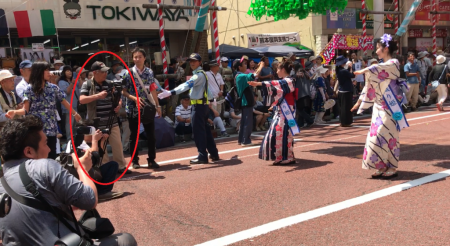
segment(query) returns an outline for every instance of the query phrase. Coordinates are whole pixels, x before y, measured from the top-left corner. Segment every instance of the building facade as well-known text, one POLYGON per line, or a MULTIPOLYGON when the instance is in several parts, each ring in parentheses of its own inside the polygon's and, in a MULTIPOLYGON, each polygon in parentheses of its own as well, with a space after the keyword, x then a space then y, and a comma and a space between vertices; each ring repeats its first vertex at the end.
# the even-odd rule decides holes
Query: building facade
MULTIPOLYGON (((154 52, 161 52, 159 30, 158 13, 156 9, 142 8, 144 4, 157 2, 152 0, 109 0, 105 1, 99 0, 81 0, 77 2, 68 2, 61 0, 0 0, 0 6, 5 12, 11 38, 11 45, 15 55, 20 54, 23 49, 31 49, 32 43, 44 43, 45 49, 52 49, 56 55, 59 49, 59 54, 63 56, 66 64, 81 65, 87 60, 89 56, 99 51, 109 51, 118 55, 126 62, 131 64, 132 60, 130 52, 136 46, 143 48, 147 53, 149 59, 155 60, 154 52), (22 38, 18 36, 16 21, 14 15, 14 11, 22 11, 43 10, 45 9, 52 10, 56 29, 55 35, 45 36, 38 36, 22 38)), ((171 57, 186 57, 189 52, 193 35, 191 31, 195 28, 195 23, 197 19, 197 14, 194 10, 164 9, 163 14, 165 29, 166 48, 171 57)), ((102 60, 108 65, 115 58, 108 54, 101 54, 91 60, 102 60)), ((8 36, 0 36, 0 47, 4 48, 10 54, 9 48, 10 44, 8 36)), ((187 0, 172 0, 169 4, 180 5, 192 5, 195 1, 187 0)), ((23 52, 22 59, 35 59, 31 53, 23 52)), ((199 52, 206 56, 207 48, 204 44, 199 52)), ((202 42, 206 43, 206 34, 202 42)))

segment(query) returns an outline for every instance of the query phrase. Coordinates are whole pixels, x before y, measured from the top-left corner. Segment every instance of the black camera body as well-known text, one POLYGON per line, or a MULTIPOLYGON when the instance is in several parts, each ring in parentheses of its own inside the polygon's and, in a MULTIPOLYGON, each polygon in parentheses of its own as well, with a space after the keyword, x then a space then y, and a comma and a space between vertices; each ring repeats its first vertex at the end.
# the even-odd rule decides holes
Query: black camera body
POLYGON ((0 193, 0 218, 2 218, 9 214, 11 208, 11 204, 12 200, 10 196, 6 193, 0 193))

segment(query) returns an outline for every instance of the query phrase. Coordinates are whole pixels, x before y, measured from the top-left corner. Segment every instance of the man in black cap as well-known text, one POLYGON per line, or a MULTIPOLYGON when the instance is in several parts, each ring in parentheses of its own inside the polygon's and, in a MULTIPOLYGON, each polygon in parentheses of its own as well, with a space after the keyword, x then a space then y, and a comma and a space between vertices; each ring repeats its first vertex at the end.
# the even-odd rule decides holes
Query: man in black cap
POLYGON ((157 96, 161 99, 184 92, 190 89, 190 94, 192 109, 191 123, 193 128, 194 139, 199 153, 198 158, 190 161, 191 164, 208 164, 208 151, 212 160, 215 161, 219 160, 219 156, 217 148, 209 126, 208 127, 207 121, 209 114, 209 99, 213 98, 208 89, 208 82, 207 77, 201 66, 201 56, 196 53, 192 53, 188 59, 188 60, 193 71, 193 75, 189 80, 170 91, 165 90, 157 96))
POLYGON ((119 78, 116 78, 116 74, 120 73, 122 71, 123 67, 121 66, 121 62, 117 60, 114 60, 111 67, 110 72, 107 76, 107 80, 115 80, 119 78))
MULTIPOLYGON (((124 159, 120 130, 116 114, 122 106, 122 99, 116 107, 113 106, 113 85, 110 80, 106 80, 107 73, 110 68, 105 66, 104 62, 96 61, 91 67, 91 71, 93 71, 94 75, 93 79, 84 82, 81 89, 80 100, 80 104, 87 104, 87 119, 93 120, 98 117, 100 119, 98 129, 103 130, 110 126, 108 126, 110 116, 114 117, 109 131, 109 143, 112 149, 113 160, 119 164, 119 173, 125 172, 128 174, 132 172, 126 169, 126 163, 124 159)), ((109 157, 105 149, 102 164, 109 162, 109 157)))

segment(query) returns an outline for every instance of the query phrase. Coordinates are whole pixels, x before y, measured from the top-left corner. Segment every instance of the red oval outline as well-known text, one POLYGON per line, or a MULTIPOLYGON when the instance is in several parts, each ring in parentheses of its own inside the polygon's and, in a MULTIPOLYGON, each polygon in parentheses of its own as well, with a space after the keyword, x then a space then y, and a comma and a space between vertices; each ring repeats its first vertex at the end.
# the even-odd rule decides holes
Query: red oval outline
MULTIPOLYGON (((82 71, 88 62, 95 56, 99 54, 104 54, 104 53, 113 55, 119 59, 124 65, 128 71, 133 82, 133 84, 135 88, 136 96, 138 100, 138 105, 140 105, 139 99, 140 100, 134 78, 131 73, 129 68, 125 62, 116 54, 112 52, 108 51, 99 51, 88 58, 81 68, 80 71, 82 71)), ((80 76, 80 72, 77 76, 72 92, 72 99, 70 103, 70 112, 69 110, 70 118, 70 127, 71 139, 73 147, 73 149, 77 149, 76 148, 74 141, 72 129, 72 110, 73 98, 78 80, 80 76)), ((104 183, 96 181, 87 173, 83 166, 84 165, 79 164, 85 174, 94 182, 100 185, 109 185, 113 184, 119 180, 124 176, 125 172, 122 173, 117 179, 113 181, 108 183, 104 183)), ((134 150, 129 163, 126 168, 128 169, 130 166, 134 157, 138 145, 139 135, 138 133, 137 135, 136 143, 134 149, 134 150)), ((138 108, 138 127, 137 131, 139 134, 140 128, 140 107, 136 107, 138 108)), ((75 150, 75 154, 78 162, 81 163, 77 154, 75 150)))

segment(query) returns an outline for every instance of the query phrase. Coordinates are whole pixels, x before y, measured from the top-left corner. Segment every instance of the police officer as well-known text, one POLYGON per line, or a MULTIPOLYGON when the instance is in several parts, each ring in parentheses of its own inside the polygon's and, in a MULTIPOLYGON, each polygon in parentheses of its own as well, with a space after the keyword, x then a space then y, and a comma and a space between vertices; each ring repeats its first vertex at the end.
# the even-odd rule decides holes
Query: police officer
POLYGON ((192 53, 188 59, 188 60, 193 71, 193 75, 189 80, 170 91, 162 90, 164 91, 157 96, 161 99, 174 95, 180 94, 190 89, 190 94, 192 109, 191 122, 194 136, 194 140, 199 153, 198 158, 190 161, 191 164, 208 164, 208 156, 207 149, 209 153, 211 160, 215 161, 219 160, 219 154, 208 124, 209 106, 208 98, 213 99, 212 95, 209 93, 207 77, 201 66, 201 56, 196 53, 192 53))

